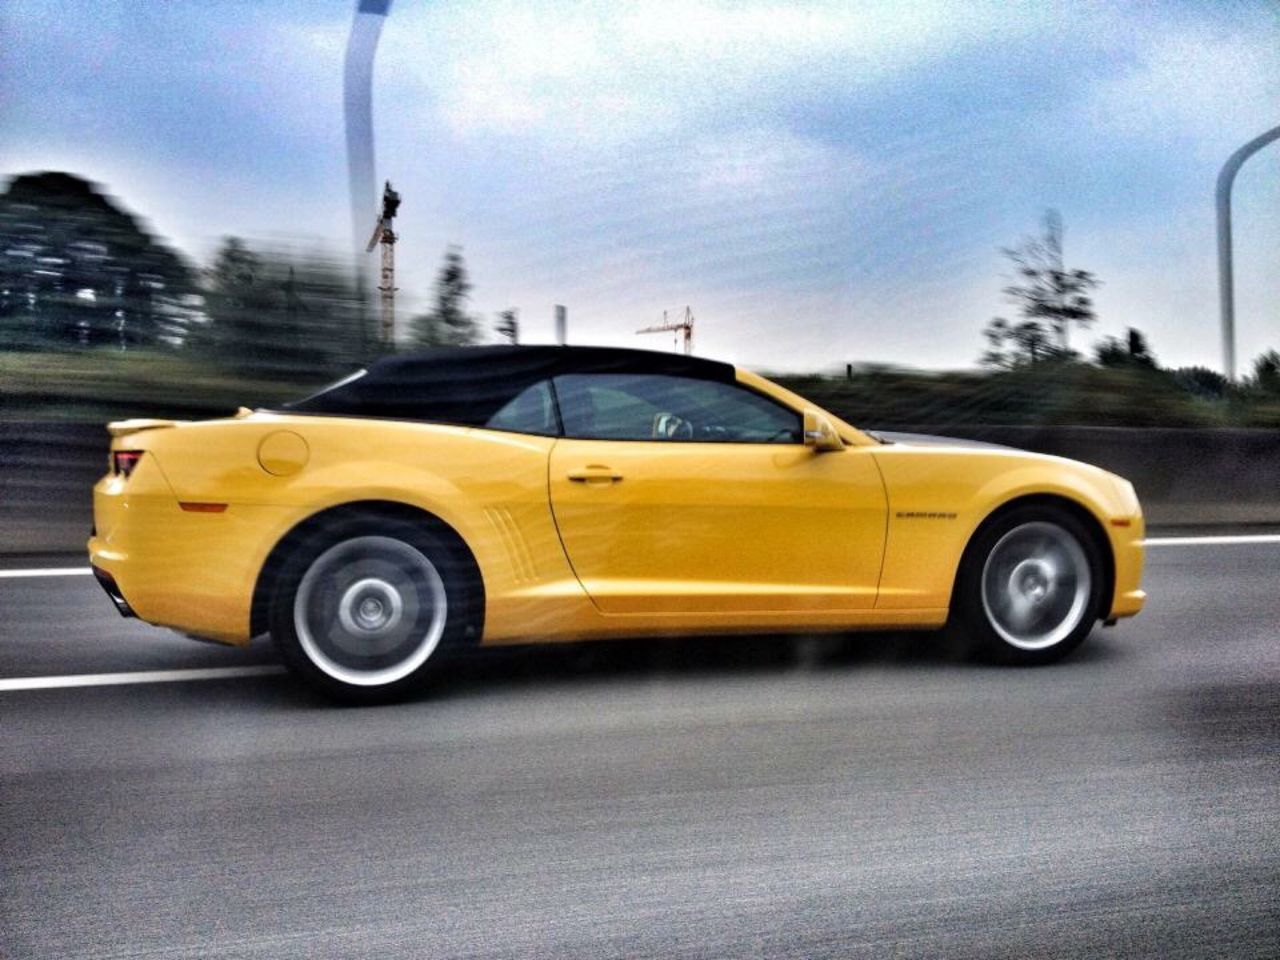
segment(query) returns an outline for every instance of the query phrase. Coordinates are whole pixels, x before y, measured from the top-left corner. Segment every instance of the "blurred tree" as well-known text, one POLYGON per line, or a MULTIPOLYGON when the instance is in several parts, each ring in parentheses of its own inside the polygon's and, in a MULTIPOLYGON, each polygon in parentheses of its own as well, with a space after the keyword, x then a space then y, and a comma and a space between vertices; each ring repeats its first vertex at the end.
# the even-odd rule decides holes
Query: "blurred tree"
POLYGON ((291 360, 293 343, 282 343, 278 323, 279 318, 274 316, 274 298, 265 277, 261 259, 239 237, 226 237, 216 252, 213 263, 204 273, 210 350, 224 365, 243 370, 255 368, 263 358, 273 362, 291 360), (275 352, 284 347, 284 357, 275 352))
POLYGON ((186 262, 88 181, 66 173, 44 172, 14 177, 0 199, 0 347, 23 349, 110 345, 123 349, 138 346, 175 346, 181 344, 199 310, 195 276, 186 262))
POLYGON ((368 322, 350 277, 336 262, 319 253, 299 257, 286 250, 253 251, 240 237, 225 237, 205 274, 206 317, 192 343, 196 351, 210 353, 222 365, 239 372, 304 379, 353 367, 367 359, 363 354, 368 322))
POLYGON ((1159 369, 1156 359, 1151 353, 1145 336, 1136 328, 1129 328, 1125 340, 1108 336, 1094 346, 1096 360, 1099 365, 1105 367, 1142 367, 1153 370, 1159 369))
POLYGON ((1027 363, 1034 364, 1049 357, 1051 348, 1048 335, 1042 323, 1032 320, 1013 325, 1003 318, 992 319, 984 331, 984 336, 988 342, 988 349, 981 359, 984 364, 997 367, 1011 368, 1027 363))
POLYGON ((273 281, 279 284, 286 324, 299 332, 308 353, 325 373, 349 370, 370 361, 380 349, 376 316, 360 299, 349 261, 344 257, 331 256, 319 249, 304 253, 277 252, 269 254, 269 263, 275 263, 273 281))
POLYGON ((1270 350, 1255 358, 1252 385, 1256 390, 1269 395, 1280 396, 1280 354, 1275 350, 1270 350))
POLYGON ((435 283, 435 303, 430 311, 412 318, 410 322, 410 336, 413 343, 419 346, 456 346, 476 344, 480 339, 480 324, 465 308, 470 296, 471 286, 460 248, 451 245, 447 250, 435 283))
POLYGON ((1228 388, 1228 383, 1225 376, 1217 371, 1204 367, 1194 366, 1178 368, 1170 372, 1175 383, 1186 392, 1205 399, 1220 399, 1226 395, 1228 388))
POLYGON ((495 332, 513 345, 518 344, 519 340, 519 333, 518 310, 514 308, 509 308, 498 313, 498 319, 494 327, 495 332))
POLYGON ((1024 322, 1016 324, 1002 318, 994 318, 983 332, 990 346, 981 359, 984 364, 1007 368, 1048 359, 1071 360, 1079 355, 1068 346, 1071 326, 1087 327, 1097 319, 1088 292, 1100 284, 1089 271, 1066 269, 1063 263, 1063 229, 1061 219, 1055 210, 1045 212, 1042 236, 1026 239, 1017 247, 1003 249, 1002 253, 1014 264, 1016 281, 1002 289, 1006 299, 1017 306, 1024 322))

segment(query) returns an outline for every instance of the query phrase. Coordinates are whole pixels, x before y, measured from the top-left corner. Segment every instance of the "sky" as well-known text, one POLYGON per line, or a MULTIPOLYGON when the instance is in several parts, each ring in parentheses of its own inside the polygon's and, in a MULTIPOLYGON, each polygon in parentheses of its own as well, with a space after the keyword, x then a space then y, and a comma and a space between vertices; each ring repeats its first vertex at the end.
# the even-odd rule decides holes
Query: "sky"
MULTIPOLYGON (((568 305, 570 341, 671 349, 675 338, 633 332, 692 307, 697 353, 769 371, 834 370, 851 361, 943 369, 975 366, 988 319, 1010 313, 1000 294, 1009 270, 999 250, 1036 231, 1046 208, 1058 209, 1065 224, 1066 264, 1098 275, 1096 327, 1072 335, 1077 349, 1137 326, 1164 365, 1221 366, 1213 193, 1218 170, 1233 149, 1280 122, 1280 4, 1270 1, 1185 3, 1007 2, 587 2, 393 0, 375 59, 373 91, 377 175, 401 191, 397 252, 400 317, 425 308, 446 247, 461 246, 474 284, 472 308, 491 322, 499 309, 519 307, 523 340, 551 342, 554 303, 568 305)), ((191 3, 26 0, 0 5, 0 177, 49 168, 92 178, 193 259, 206 262, 225 234, 347 253, 352 248, 342 105, 343 60, 356 0, 207 0, 191 3)), ((1263 349, 1280 348, 1280 142, 1247 161, 1234 187, 1238 353, 1242 369, 1263 349)))

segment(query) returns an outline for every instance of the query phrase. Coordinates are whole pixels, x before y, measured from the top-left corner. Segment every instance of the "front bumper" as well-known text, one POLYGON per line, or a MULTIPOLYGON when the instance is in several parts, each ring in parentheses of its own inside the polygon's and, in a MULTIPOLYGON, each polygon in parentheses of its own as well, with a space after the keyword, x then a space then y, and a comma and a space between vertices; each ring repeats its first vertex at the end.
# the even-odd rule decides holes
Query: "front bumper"
POLYGON ((1145 525, 1140 511, 1122 526, 1112 525, 1110 529, 1114 563, 1114 589, 1111 606, 1105 619, 1111 620, 1134 616, 1142 610, 1146 599, 1146 592, 1140 587, 1145 558, 1145 525))

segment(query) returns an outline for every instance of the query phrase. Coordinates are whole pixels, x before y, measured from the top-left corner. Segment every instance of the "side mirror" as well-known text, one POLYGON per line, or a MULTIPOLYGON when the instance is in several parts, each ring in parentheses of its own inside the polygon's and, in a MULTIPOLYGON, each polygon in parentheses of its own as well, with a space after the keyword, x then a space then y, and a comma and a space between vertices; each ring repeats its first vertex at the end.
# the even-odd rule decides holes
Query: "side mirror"
POLYGON ((810 408, 805 410, 803 414, 803 434, 804 444, 816 453, 834 451, 843 449, 844 444, 834 427, 826 417, 818 411, 810 408))

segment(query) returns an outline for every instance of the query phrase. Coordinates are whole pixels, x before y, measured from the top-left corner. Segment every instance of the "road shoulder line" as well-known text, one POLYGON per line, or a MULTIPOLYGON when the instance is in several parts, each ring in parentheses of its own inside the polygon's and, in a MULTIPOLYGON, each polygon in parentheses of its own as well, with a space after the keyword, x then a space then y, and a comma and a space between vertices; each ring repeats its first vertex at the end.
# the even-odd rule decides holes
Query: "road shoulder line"
POLYGON ((1280 534, 1251 534, 1247 535, 1216 535, 1148 538, 1143 542, 1147 546, 1184 546, 1207 545, 1264 544, 1280 544, 1280 534))
POLYGON ((0 692, 104 686, 151 683, 176 682, 252 677, 281 674, 285 669, 278 665, 255 665, 249 666, 113 673, 13 678, 0 679, 0 692))
POLYGON ((0 579, 8 579, 46 577, 61 577, 90 575, 93 570, 89 567, 67 567, 65 568, 35 568, 8 570, 0 570, 0 579))

